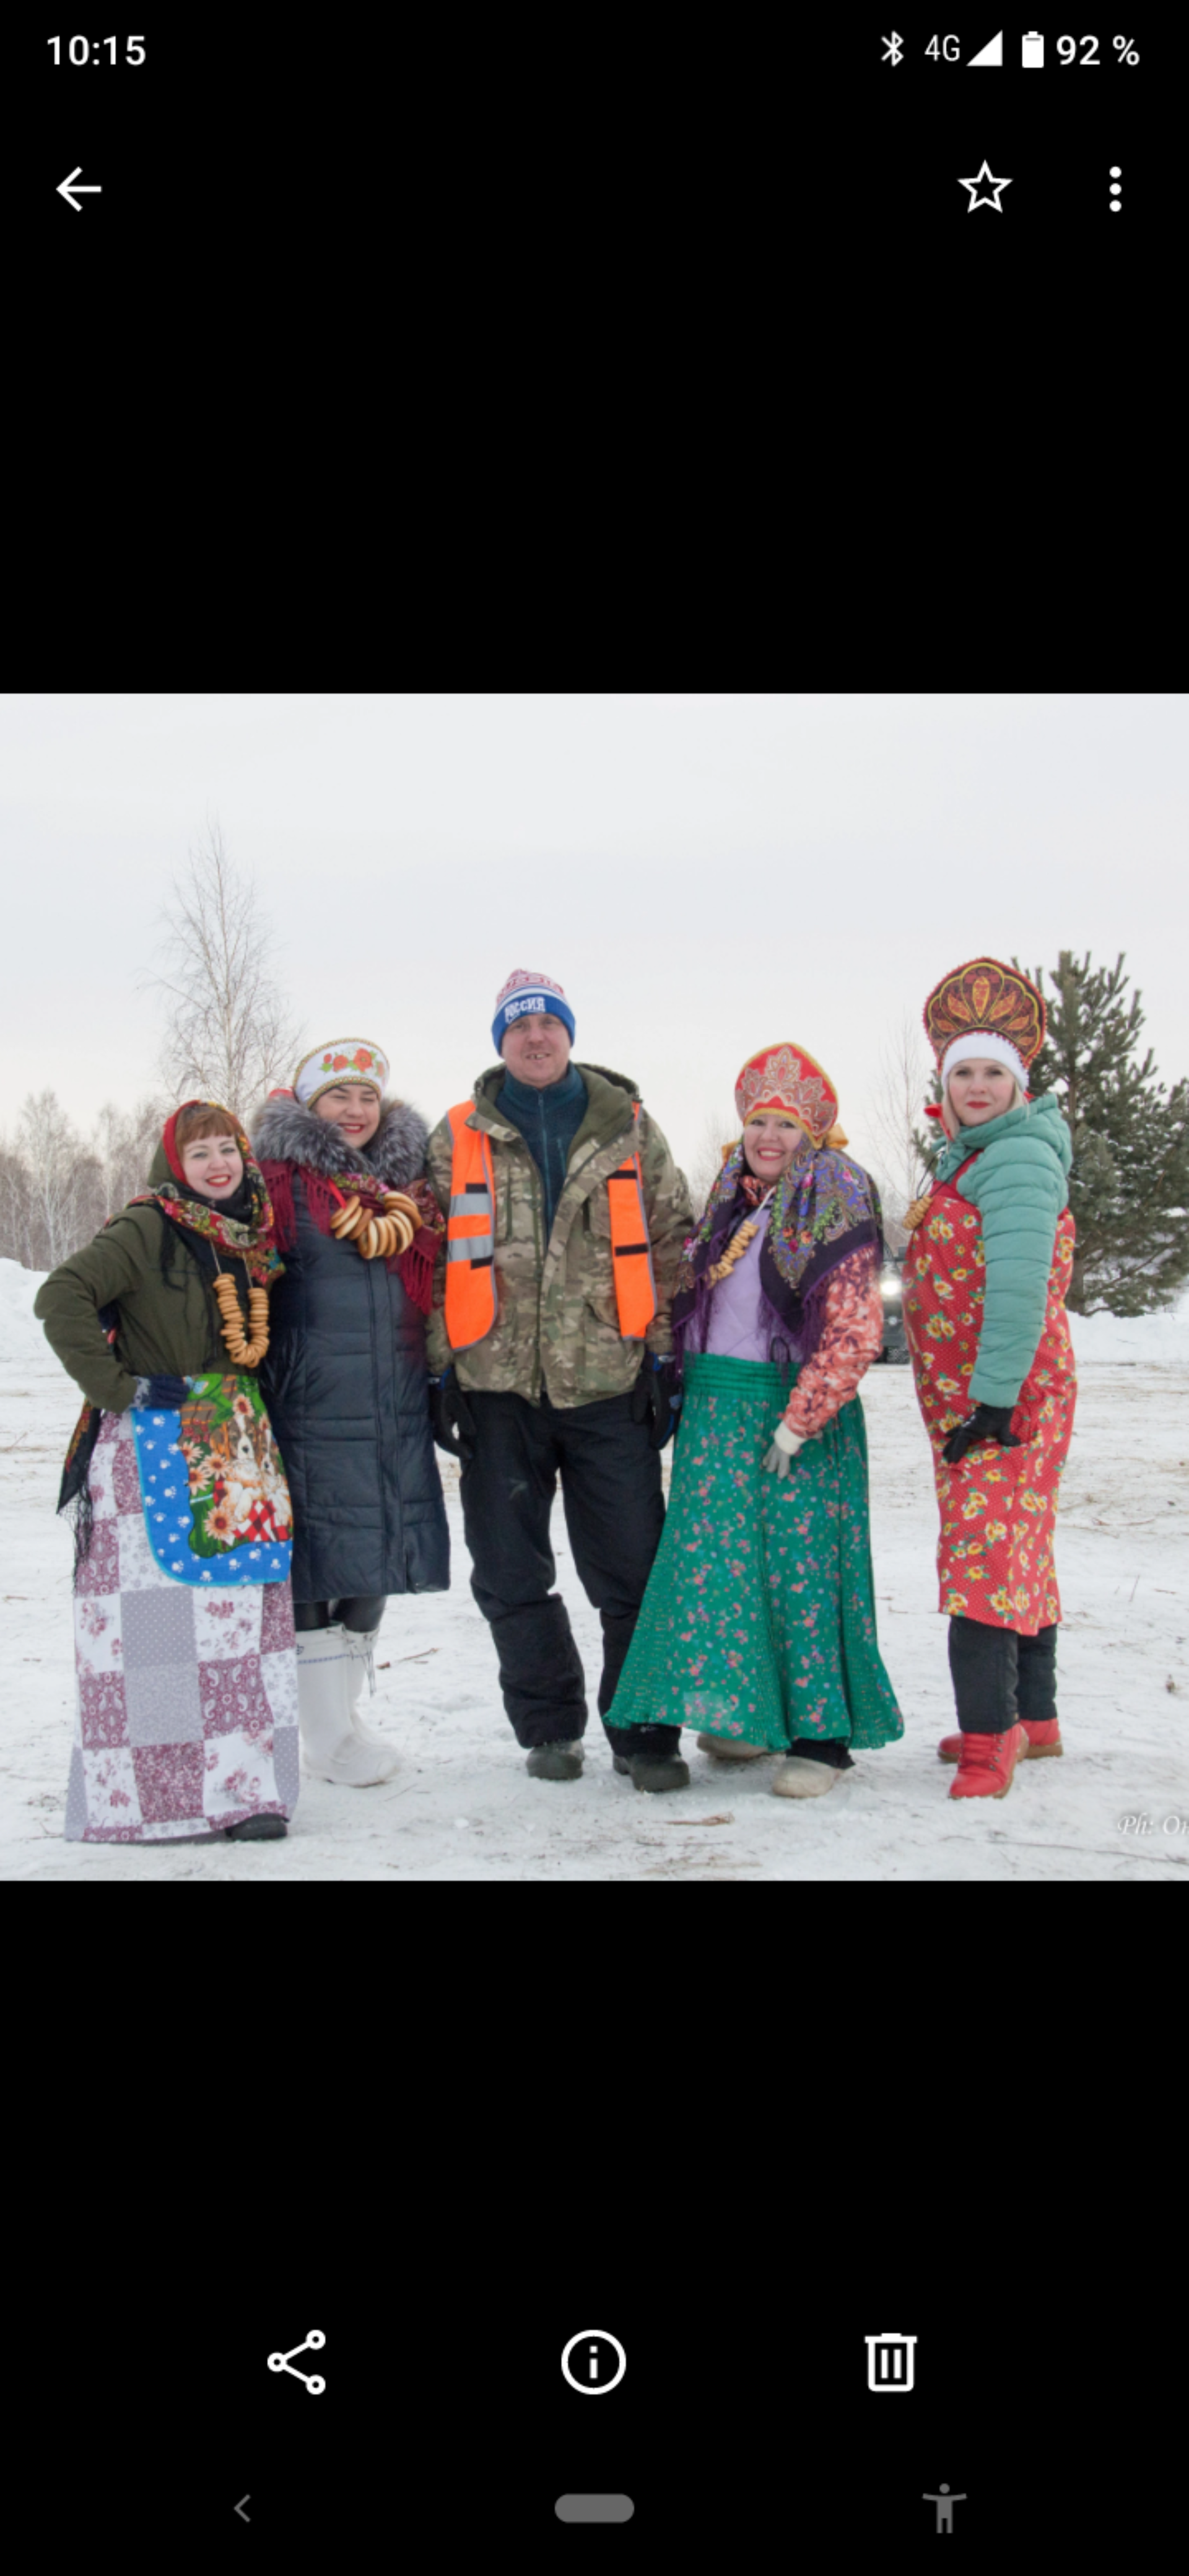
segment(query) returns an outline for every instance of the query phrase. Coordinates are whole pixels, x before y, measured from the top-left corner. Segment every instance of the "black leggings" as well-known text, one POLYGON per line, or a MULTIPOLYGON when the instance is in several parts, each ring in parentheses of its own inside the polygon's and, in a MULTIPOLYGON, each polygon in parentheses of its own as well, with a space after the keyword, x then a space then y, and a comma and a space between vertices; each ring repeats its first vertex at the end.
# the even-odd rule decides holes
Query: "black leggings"
POLYGON ((1056 1624, 1040 1630, 1034 1638, 965 1617, 952 1617, 949 1629, 949 1658, 960 1730, 991 1734, 1005 1731, 1019 1720, 1044 1721, 1056 1717, 1056 1624))
POLYGON ((294 1603, 294 1623, 298 1633, 323 1629, 335 1619, 354 1632, 370 1633, 380 1626, 388 1596, 353 1596, 330 1602, 294 1603))

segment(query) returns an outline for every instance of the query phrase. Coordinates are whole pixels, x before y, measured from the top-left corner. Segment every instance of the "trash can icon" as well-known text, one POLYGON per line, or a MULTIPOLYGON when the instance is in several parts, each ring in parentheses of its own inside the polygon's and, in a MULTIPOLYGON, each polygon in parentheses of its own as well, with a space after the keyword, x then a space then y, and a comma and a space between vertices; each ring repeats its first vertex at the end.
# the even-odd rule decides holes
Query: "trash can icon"
POLYGON ((917 2337, 887 2333, 865 2337, 868 2351, 868 2386, 872 2391, 910 2390, 914 2383, 914 2351, 917 2337))

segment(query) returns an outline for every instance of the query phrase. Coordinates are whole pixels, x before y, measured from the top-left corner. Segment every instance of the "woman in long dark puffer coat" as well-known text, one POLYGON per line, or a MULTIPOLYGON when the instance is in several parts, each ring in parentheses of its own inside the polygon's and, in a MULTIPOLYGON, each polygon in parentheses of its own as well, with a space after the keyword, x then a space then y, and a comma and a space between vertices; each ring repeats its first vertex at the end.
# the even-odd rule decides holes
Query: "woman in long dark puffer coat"
POLYGON ((298 1065, 291 1092, 274 1092, 252 1123, 253 1146, 267 1181, 285 1273, 271 1300, 271 1342, 260 1378, 290 1484, 294 1510, 293 1588, 302 1746, 307 1769, 338 1784, 369 1785, 390 1776, 396 1759, 386 1741, 365 1731, 357 1715, 365 1668, 373 1679, 373 1651, 388 1595, 448 1588, 449 1538, 427 1407, 425 1321, 442 1219, 422 1175, 428 1127, 411 1106, 384 1097, 388 1060, 369 1042, 347 1038, 313 1050, 298 1065))

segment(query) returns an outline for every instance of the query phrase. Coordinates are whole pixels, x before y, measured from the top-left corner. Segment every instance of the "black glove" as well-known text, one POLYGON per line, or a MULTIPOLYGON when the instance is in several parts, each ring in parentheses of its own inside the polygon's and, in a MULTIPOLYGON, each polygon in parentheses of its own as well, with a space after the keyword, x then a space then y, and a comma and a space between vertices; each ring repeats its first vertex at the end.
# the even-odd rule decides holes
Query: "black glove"
POLYGON ((674 1360, 651 1356, 646 1358, 632 1392, 631 1417, 636 1422, 648 1421, 650 1425, 650 1445, 659 1450, 665 1446, 676 1428, 677 1414, 682 1398, 674 1360))
POLYGON ((1014 1406, 996 1407, 980 1403, 966 1420, 956 1426, 943 1446, 942 1457, 950 1464, 958 1464, 972 1447, 993 1440, 1003 1447, 1023 1445, 1009 1429, 1014 1406))
POLYGON ((189 1397, 190 1390, 187 1379, 164 1374, 136 1378, 137 1392, 133 1403, 137 1409, 164 1409, 177 1410, 189 1397))
POLYGON ((458 1386, 452 1366, 448 1366, 440 1376, 429 1380, 429 1405, 434 1442, 449 1455, 466 1460, 474 1454, 475 1422, 466 1398, 458 1386))

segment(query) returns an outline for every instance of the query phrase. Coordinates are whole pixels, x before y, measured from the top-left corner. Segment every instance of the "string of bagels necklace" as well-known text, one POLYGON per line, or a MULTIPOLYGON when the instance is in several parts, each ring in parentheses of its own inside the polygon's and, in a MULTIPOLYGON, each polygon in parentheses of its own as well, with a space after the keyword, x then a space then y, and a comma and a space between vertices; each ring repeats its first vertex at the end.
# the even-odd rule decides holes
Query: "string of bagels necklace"
POLYGON ((741 1225, 721 1257, 706 1274, 711 1285, 716 1285, 726 1277, 744 1254, 760 1229, 760 1221, 773 1195, 771 1189, 761 1202, 754 1216, 741 1225))
POLYGON ((221 1331, 231 1359, 236 1368, 255 1369, 268 1349, 269 1337, 268 1291, 263 1287, 249 1283, 248 1294, 250 1340, 245 1336, 241 1309, 233 1277, 219 1266, 216 1253, 216 1275, 213 1285, 221 1316, 221 1331))
POLYGON ((386 1191, 381 1195, 379 1212, 362 1202, 354 1192, 346 1200, 332 1182, 331 1187, 340 1204, 330 1221, 333 1233, 341 1241, 354 1240, 362 1258, 369 1259, 403 1254, 410 1248, 422 1222, 421 1213, 413 1199, 401 1191, 386 1191))

